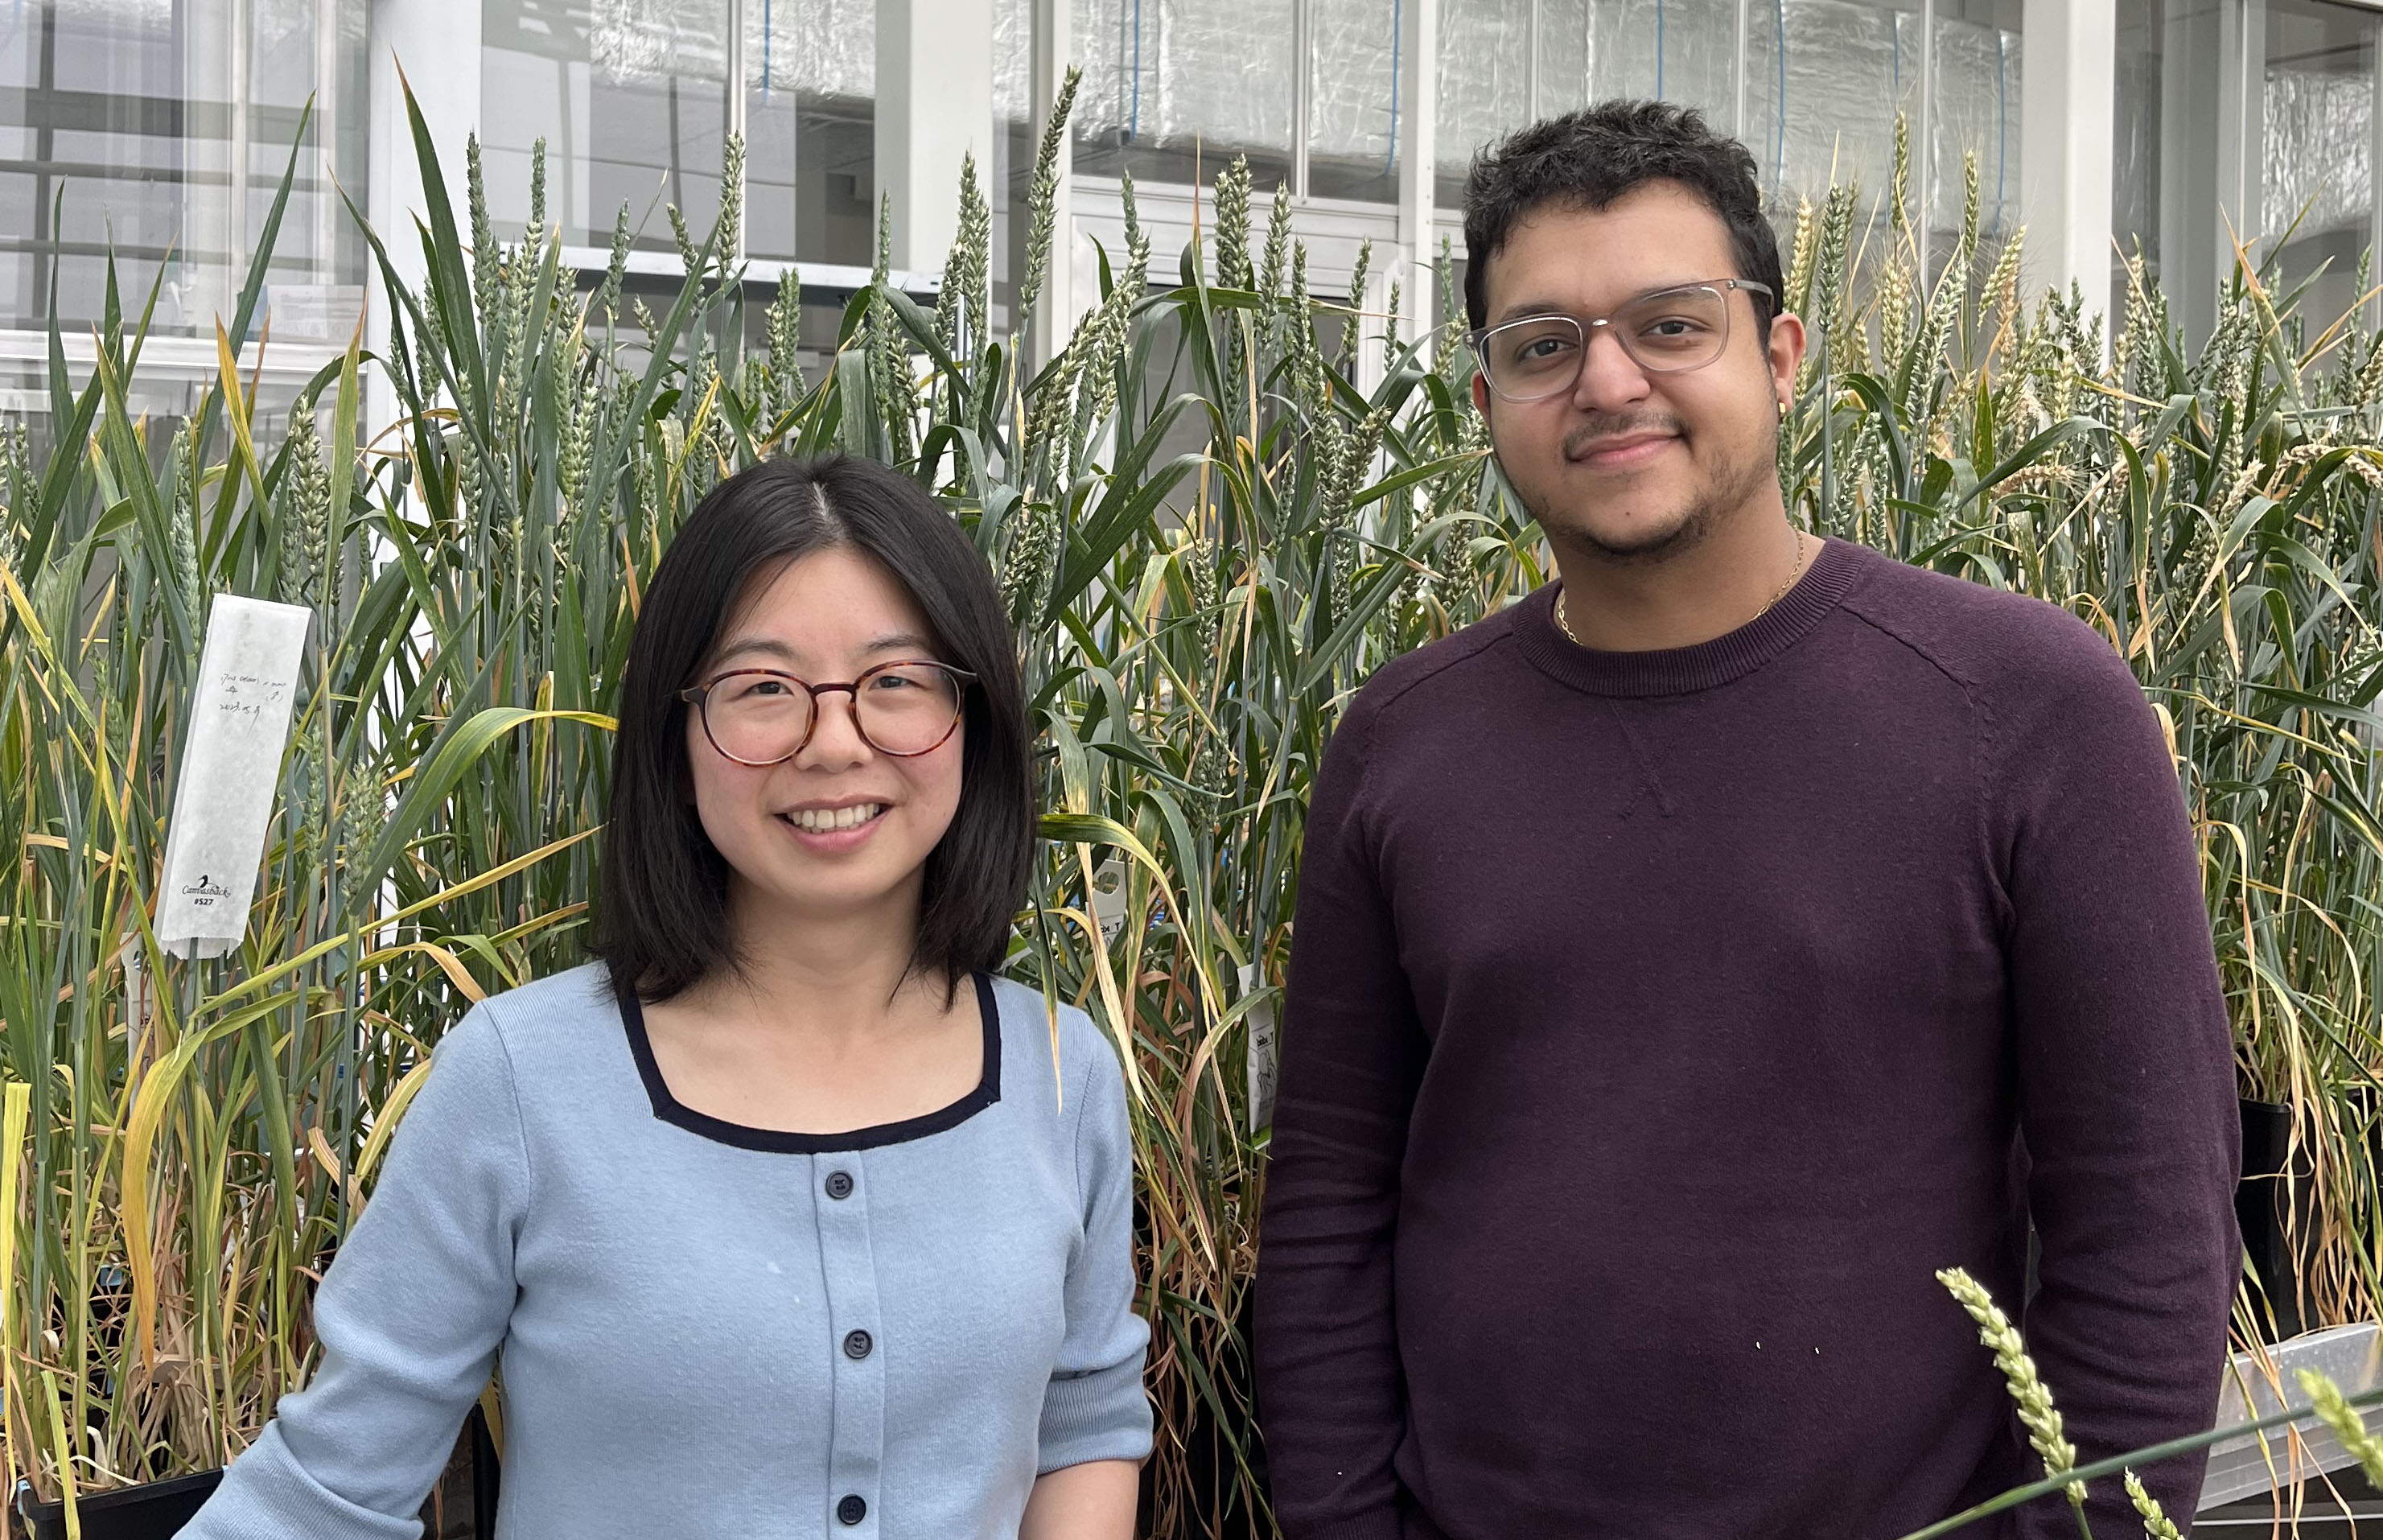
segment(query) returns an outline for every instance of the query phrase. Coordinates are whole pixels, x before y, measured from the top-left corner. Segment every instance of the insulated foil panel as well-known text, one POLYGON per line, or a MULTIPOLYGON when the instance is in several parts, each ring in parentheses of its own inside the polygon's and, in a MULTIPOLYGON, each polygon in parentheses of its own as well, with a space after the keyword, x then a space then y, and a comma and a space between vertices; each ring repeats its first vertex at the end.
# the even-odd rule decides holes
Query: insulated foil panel
MULTIPOLYGON (((1080 135, 1116 129, 1120 121, 1120 88, 1132 66, 1132 0, 1073 0, 1071 39, 1073 62, 1082 70, 1070 117, 1080 135)), ((1010 123, 1026 123, 1031 116, 1031 91, 1032 0, 994 0, 994 96, 996 117, 1010 123)))
POLYGON ((1109 16, 1100 33, 1088 31, 1083 42, 1090 87, 1097 49, 1105 55, 1114 87, 1113 104, 1094 101, 1083 122, 1088 135, 1108 129, 1123 142, 1188 149, 1196 143, 1216 154, 1219 166, 1237 151, 1282 156, 1290 152, 1295 94, 1293 0, 1126 0, 1102 7, 1109 16))
POLYGON ((728 44, 729 12, 722 0, 595 0, 588 37, 589 60, 599 80, 611 84, 655 82, 669 79, 724 80, 728 44))
POLYGON ((2278 237, 2297 220, 2296 239, 2333 230, 2354 231, 2363 239, 2373 204, 2373 169, 2369 145, 2375 103, 2373 84, 2364 74, 2271 68, 2266 83, 2263 174, 2265 233, 2278 237))
POLYGON ((1437 153, 1440 173, 1462 178, 1475 154, 1528 121, 1529 0, 1442 0, 1438 40, 1437 153))
POLYGON ((1079 139, 1110 141, 1122 138, 1140 116, 1143 98, 1155 99, 1156 0, 1076 0, 1072 43, 1082 73, 1071 117, 1079 139))
POLYGON ((1654 97, 1699 109, 1711 128, 1729 132, 1735 109, 1735 6, 1733 0, 1597 0, 1591 25, 1590 98, 1654 97))
POLYGON ((1591 31, 1594 8, 1593 0, 1540 0, 1538 33, 1538 110, 1541 115, 1560 114, 1585 106, 1594 100, 1590 87, 1591 31))
POLYGON ((1031 117, 1031 0, 994 0, 993 98, 996 119, 1020 124, 1031 117))
POLYGON ((1790 216, 1804 199, 1817 205, 1834 183, 1858 186, 1866 213, 1892 181, 1894 124, 1898 107, 1916 114, 1919 78, 1916 16, 1905 31, 1904 12, 1845 0, 1778 0, 1750 6, 1746 124, 1741 137, 1756 158, 1767 206, 1790 216))
POLYGON ((1309 14, 1314 59, 1309 143, 1309 154, 1390 167, 1394 163, 1397 103, 1396 6, 1392 0, 1310 0, 1309 14))
POLYGON ((1936 68, 1934 90, 1935 187, 1930 223, 1936 230, 1957 231, 1963 219, 1965 155, 1974 153, 1979 162, 1981 228, 1987 234, 2006 234, 2019 226, 2020 133, 2020 34, 1973 22, 1941 18, 1936 24, 1936 68))

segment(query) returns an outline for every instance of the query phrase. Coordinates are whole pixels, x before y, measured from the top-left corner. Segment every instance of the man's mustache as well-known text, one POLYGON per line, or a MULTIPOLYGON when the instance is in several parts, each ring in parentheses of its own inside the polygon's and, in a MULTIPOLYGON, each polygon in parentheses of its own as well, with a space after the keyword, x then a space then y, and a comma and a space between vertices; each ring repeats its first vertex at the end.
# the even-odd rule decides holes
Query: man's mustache
POLYGON ((1660 413, 1636 415, 1623 418, 1598 417, 1568 433, 1562 447, 1567 458, 1575 458, 1592 451, 1602 442, 1649 433, 1664 433, 1685 437, 1685 427, 1676 417, 1660 413))

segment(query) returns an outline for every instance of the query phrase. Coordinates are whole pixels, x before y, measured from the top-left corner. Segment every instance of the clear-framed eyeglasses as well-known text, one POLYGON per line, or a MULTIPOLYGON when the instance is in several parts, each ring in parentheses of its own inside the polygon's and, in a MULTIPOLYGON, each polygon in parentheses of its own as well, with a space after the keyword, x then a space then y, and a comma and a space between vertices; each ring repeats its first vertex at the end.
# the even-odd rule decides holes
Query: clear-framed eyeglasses
POLYGON ((1530 315, 1470 333, 1469 340, 1489 390, 1499 398, 1514 402, 1534 401, 1570 392, 1577 380, 1595 329, 1608 328, 1634 363, 1648 373, 1678 373, 1707 366, 1723 354, 1730 333, 1730 290, 1740 290, 1772 299, 1771 287, 1749 279, 1725 278, 1666 288, 1635 297, 1605 316, 1586 318, 1562 314, 1530 315))
POLYGON ((725 671, 678 693, 678 698, 697 706, 707 738, 724 758, 756 769, 782 763, 802 751, 817 727, 820 696, 836 692, 849 695, 858 734, 876 752, 902 758, 928 754, 950 739, 961 721, 967 686, 977 677, 969 671, 932 660, 898 659, 874 665, 853 681, 812 684, 781 671, 755 668, 725 671))

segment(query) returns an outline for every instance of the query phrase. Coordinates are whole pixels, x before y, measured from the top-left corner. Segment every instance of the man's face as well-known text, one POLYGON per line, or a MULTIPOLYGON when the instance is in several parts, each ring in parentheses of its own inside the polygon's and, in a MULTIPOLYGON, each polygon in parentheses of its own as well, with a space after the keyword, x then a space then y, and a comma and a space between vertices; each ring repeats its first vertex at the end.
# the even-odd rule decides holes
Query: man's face
MULTIPOLYGON (((1544 399, 1519 402, 1495 397, 1477 376, 1473 387, 1504 475, 1554 542, 1589 548, 1612 558, 1661 561, 1691 549, 1716 527, 1776 494, 1775 455, 1780 403, 1789 394, 1804 344, 1801 326, 1792 317, 1779 317, 1765 346, 1748 292, 1724 290, 1728 313, 1726 344, 1713 363, 1683 372, 1650 372, 1628 355, 1610 327, 1593 328, 1574 387, 1544 399)), ((1515 227, 1486 274, 1487 325, 1549 311, 1592 320, 1648 291, 1739 276, 1721 216, 1678 183, 1653 181, 1597 211, 1554 204, 1540 208, 1515 227)))

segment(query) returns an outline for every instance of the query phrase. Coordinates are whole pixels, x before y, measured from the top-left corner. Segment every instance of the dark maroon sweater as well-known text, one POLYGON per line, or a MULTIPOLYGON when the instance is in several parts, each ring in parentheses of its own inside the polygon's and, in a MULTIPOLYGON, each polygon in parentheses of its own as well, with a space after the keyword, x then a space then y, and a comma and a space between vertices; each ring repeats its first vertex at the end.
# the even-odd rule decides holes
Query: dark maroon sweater
MULTIPOLYGON (((2041 1283, 2022 1326, 2083 1460, 2210 1426, 2239 1253, 2230 1201, 2240 1150, 2229 1036, 2184 801, 2154 711, 2111 646, 2067 613, 1831 541, 1783 601, 1742 630, 1694 648, 1636 654, 1583 650, 1554 627, 1554 587, 1381 670, 1351 705, 1317 777, 1303 860, 1256 1296, 1259 1395, 1278 1508, 1288 1540, 1888 1540, 2041 1473, 1972 1325, 1932 1274, 1965 1266, 2019 1318, 2030 1216, 2041 1237, 2041 1283)), ((2057 1498, 1966 1533, 2073 1540, 2076 1522, 2057 1498)), ((2179 1525, 2189 1524, 2204 1461, 2195 1456, 2142 1472, 2179 1525)), ((2094 1489, 2099 1534, 2142 1533, 2113 1481, 2094 1489)))

